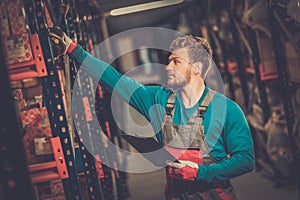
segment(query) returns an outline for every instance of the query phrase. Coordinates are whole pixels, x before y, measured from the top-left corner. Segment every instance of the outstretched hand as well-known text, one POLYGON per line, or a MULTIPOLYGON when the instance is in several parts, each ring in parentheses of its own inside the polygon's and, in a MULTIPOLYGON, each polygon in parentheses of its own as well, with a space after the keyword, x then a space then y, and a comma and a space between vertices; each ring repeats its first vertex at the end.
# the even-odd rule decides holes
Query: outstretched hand
POLYGON ((67 36, 63 30, 59 27, 49 27, 48 29, 53 51, 54 57, 58 57, 62 55, 66 54, 72 42, 73 42, 72 39, 67 36))

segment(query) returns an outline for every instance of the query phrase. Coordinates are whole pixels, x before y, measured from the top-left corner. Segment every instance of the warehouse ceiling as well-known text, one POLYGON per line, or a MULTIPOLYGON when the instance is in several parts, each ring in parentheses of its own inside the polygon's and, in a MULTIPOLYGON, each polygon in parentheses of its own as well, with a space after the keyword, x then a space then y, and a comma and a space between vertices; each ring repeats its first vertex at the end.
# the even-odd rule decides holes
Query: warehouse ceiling
POLYGON ((189 5, 195 1, 191 0, 161 0, 157 1, 153 0, 89 0, 89 6, 98 11, 101 15, 106 17, 106 20, 109 31, 111 34, 115 34, 119 32, 134 28, 149 26, 154 26, 162 24, 166 22, 174 20, 174 16, 178 17, 178 13, 189 5), (131 13, 114 16, 112 15, 111 11, 121 8, 126 11, 136 5, 143 6, 143 11, 138 11, 131 13), (157 5, 154 9, 149 9, 153 3, 157 5), (168 6, 165 4, 174 4, 168 6), (160 4, 165 6, 159 7, 160 4))

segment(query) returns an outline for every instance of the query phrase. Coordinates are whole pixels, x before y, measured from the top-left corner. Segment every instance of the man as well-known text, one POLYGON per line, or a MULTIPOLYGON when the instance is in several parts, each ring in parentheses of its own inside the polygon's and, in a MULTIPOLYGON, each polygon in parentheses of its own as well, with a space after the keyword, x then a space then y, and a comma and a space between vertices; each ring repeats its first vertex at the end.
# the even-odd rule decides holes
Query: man
POLYGON ((166 67, 169 88, 161 86, 145 86, 128 77, 121 74, 106 63, 94 57, 70 39, 59 28, 49 28, 54 47, 66 52, 91 72, 96 71, 101 74, 101 81, 112 89, 116 90, 122 98, 147 118, 151 123, 156 134, 158 141, 166 146, 166 149, 178 159, 180 163, 170 163, 166 171, 167 176, 166 199, 236 199, 235 194, 229 180, 252 170, 254 166, 254 157, 253 144, 249 129, 244 114, 237 104, 221 94, 211 90, 205 84, 204 80, 211 63, 212 55, 211 48, 204 38, 191 36, 179 37, 174 40, 170 46, 171 55, 169 57, 169 63, 166 67))

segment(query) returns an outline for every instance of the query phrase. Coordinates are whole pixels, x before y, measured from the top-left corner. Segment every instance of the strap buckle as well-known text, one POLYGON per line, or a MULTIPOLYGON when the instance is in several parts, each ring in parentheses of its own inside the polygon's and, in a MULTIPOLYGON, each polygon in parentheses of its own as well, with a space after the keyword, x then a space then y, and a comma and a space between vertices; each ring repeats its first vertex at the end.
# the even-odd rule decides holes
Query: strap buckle
POLYGON ((166 114, 168 115, 172 115, 172 111, 174 108, 174 103, 167 103, 166 106, 166 114))
POLYGON ((206 106, 200 105, 198 108, 198 113, 197 117, 199 117, 203 119, 204 119, 204 114, 206 111, 208 106, 206 106))

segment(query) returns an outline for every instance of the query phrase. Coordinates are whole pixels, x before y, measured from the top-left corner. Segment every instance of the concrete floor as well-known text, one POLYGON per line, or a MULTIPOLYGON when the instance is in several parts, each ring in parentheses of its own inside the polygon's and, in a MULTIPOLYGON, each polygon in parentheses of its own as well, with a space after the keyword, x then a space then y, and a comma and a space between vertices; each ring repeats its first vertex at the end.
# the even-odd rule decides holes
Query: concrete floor
MULTIPOLYGON (((276 189, 274 186, 274 183, 264 178, 257 172, 253 171, 253 172, 246 174, 232 180, 232 184, 235 188, 237 196, 239 200, 297 200, 299 199, 294 185, 292 185, 276 189)), ((159 170, 151 173, 134 174, 128 173, 128 181, 129 187, 131 194, 131 200, 164 200, 164 185, 165 183, 164 170, 159 170)))

